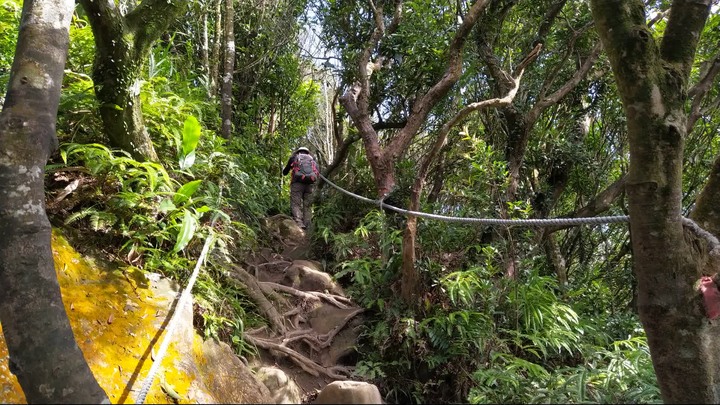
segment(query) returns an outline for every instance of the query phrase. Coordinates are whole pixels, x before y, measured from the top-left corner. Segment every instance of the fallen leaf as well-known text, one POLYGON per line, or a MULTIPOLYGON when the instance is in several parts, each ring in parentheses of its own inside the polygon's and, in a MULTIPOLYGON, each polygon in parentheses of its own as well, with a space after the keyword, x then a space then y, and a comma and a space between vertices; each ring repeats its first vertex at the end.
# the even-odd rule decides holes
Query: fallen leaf
POLYGON ((114 318, 113 314, 110 314, 107 320, 108 325, 109 324, 113 324, 112 323, 114 319, 114 318))
POLYGON ((169 396, 174 399, 176 403, 182 399, 182 397, 175 391, 171 385, 166 382, 164 378, 163 377, 160 381, 161 387, 164 392, 169 396))

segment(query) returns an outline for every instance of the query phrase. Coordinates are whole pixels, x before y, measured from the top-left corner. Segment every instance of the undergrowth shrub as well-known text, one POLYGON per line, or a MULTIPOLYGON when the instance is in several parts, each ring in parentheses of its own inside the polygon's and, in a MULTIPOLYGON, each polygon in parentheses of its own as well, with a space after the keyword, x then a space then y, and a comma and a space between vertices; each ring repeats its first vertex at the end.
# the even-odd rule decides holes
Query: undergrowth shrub
POLYGON ((359 346, 360 358, 356 368, 357 377, 377 383, 389 402, 436 403, 459 402, 484 403, 649 403, 660 401, 646 340, 636 316, 606 312, 580 313, 574 307, 585 309, 592 306, 578 300, 582 293, 564 301, 557 293, 563 292, 554 277, 542 276, 533 267, 524 268, 521 279, 515 281, 504 276, 501 255, 492 245, 478 246, 473 258, 477 261, 473 266, 463 260, 459 266, 451 268, 428 257, 418 260, 417 267, 429 285, 416 310, 410 310, 398 299, 401 232, 388 229, 376 210, 364 217, 354 232, 327 234, 340 260, 335 277, 345 281, 347 293, 367 309, 370 321, 365 325, 359 346))

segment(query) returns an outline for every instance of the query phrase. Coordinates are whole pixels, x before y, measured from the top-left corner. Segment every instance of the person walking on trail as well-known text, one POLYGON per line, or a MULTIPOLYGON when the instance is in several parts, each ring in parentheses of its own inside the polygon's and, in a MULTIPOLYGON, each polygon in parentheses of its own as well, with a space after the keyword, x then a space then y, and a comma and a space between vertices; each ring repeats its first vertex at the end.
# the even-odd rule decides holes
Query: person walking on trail
POLYGON ((302 229, 306 229, 310 226, 312 213, 311 211, 312 195, 315 187, 315 183, 319 176, 319 166, 311 154, 308 148, 304 147, 299 147, 290 157, 286 165, 283 170, 283 175, 291 174, 290 197, 292 218, 302 229))

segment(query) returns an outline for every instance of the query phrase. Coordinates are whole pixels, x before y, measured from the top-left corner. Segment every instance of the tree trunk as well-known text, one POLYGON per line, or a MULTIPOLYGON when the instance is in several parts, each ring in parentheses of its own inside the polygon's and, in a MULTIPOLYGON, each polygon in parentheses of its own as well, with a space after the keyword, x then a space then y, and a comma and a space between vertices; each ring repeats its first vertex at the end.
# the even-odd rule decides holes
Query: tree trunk
POLYGON ((627 186, 634 265, 638 283, 638 311, 648 338, 653 363, 663 398, 666 403, 720 403, 720 368, 716 359, 720 346, 718 325, 709 322, 702 310, 701 296, 694 286, 701 276, 717 272, 717 266, 703 249, 684 231, 681 207, 684 138, 686 134, 685 102, 689 76, 699 37, 709 13, 711 1, 674 1, 660 47, 647 27, 644 0, 591 0, 591 7, 596 26, 608 55, 626 114, 630 147, 630 163, 627 186))
POLYGON ((212 97, 217 96, 219 71, 219 62, 221 58, 222 28, 222 0, 214 0, 215 8, 215 33, 212 45, 210 57, 210 71, 209 76, 210 90, 212 97))
POLYGON ((209 98, 212 98, 214 94, 212 91, 210 71, 211 72, 209 55, 210 51, 209 44, 209 25, 208 16, 210 12, 210 5, 205 4, 202 11, 202 23, 201 28, 202 32, 201 45, 202 70, 207 76, 207 94, 209 98))
POLYGON ((98 100, 104 130, 108 137, 110 146, 119 148, 129 153, 138 161, 150 160, 158 161, 157 155, 143 120, 139 95, 139 83, 141 71, 139 60, 129 56, 133 53, 118 51, 124 46, 118 45, 110 49, 110 55, 97 46, 96 59, 93 70, 93 80, 95 84, 95 93, 98 100), (133 86, 127 86, 122 83, 133 83, 133 86))
POLYGON ((234 15, 233 0, 225 0, 225 18, 224 31, 225 47, 223 65, 223 72, 221 86, 221 117, 222 121, 221 134, 225 139, 230 139, 232 132, 232 99, 233 75, 235 58, 234 23, 234 15))
MULTIPOLYGON (((495 108, 505 106, 511 103, 517 93, 524 67, 537 57, 539 48, 535 48, 525 59, 516 77, 512 79, 512 86, 503 98, 495 98, 472 103, 466 106, 442 126, 434 142, 418 166, 411 192, 409 210, 418 211, 420 207, 420 201, 426 177, 432 164, 440 153, 447 140, 448 135, 451 130, 466 119, 469 114, 490 107, 495 108)), ((422 286, 420 278, 415 267, 416 256, 415 249, 416 241, 417 219, 414 215, 407 216, 406 226, 403 237, 401 295, 406 304, 410 306, 420 305, 417 299, 422 293, 422 286)))
MULTIPOLYGON (((598 56, 601 48, 597 45, 578 68, 571 78, 551 94, 547 94, 550 86, 554 81, 554 77, 549 79, 546 84, 534 98, 536 101, 529 110, 517 108, 514 104, 501 109, 500 115, 505 124, 507 138, 505 149, 505 157, 508 169, 508 186, 504 197, 500 202, 499 216, 504 219, 510 219, 508 203, 513 202, 518 198, 521 184, 521 171, 532 131, 542 113, 547 109, 560 101, 586 77, 598 56)), ((476 36, 476 43, 479 55, 486 65, 490 74, 494 80, 494 93, 501 94, 507 92, 512 83, 508 80, 509 75, 501 69, 501 62, 494 52, 494 40, 480 31, 476 36)), ((565 4, 566 0, 560 0, 547 10, 543 23, 538 28, 536 37, 538 45, 542 45, 565 4)), ((513 253, 515 251, 513 231, 507 227, 501 233, 507 241, 507 255, 505 259, 505 275, 510 278, 517 277, 517 259, 513 253)), ((502 25, 510 10, 516 4, 497 2, 484 16, 483 24, 497 24, 502 25)), ((569 56, 576 38, 570 40, 566 56, 569 56)), ((575 35, 584 32, 580 30, 575 35)))
POLYGON ((3 110, 0 116, 0 231, 3 236, 0 252, 0 318, 9 353, 9 368, 17 377, 28 403, 109 403, 108 397, 96 381, 75 340, 62 300, 51 249, 51 226, 45 213, 44 168, 48 158, 57 147, 55 125, 69 37, 69 26, 74 6, 73 0, 25 0, 16 51, 3 110))
POLYGON ((110 146, 119 148, 129 153, 137 160, 157 160, 157 156, 143 121, 140 100, 140 80, 144 63, 148 56, 152 42, 159 38, 174 19, 185 7, 187 0, 178 0, 170 2, 166 0, 145 0, 125 16, 114 5, 114 1, 102 0, 78 0, 87 13, 93 31, 96 47, 96 55, 93 68, 93 79, 105 131, 109 138, 110 146))

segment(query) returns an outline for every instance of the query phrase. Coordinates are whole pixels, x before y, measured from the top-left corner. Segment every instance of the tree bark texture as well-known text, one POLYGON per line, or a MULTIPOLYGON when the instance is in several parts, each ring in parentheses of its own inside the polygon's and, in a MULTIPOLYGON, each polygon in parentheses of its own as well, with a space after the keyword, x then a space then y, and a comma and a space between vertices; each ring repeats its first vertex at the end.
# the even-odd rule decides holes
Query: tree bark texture
POLYGON ((209 25, 208 16, 211 12, 208 4, 205 4, 202 10, 201 42, 202 71, 207 75, 207 91, 209 99, 213 97, 212 87, 210 84, 210 74, 209 43, 209 25))
POLYGON ((221 94, 221 117, 222 121, 221 134, 224 138, 229 139, 232 134, 232 101, 233 75, 235 59, 234 20, 234 13, 233 0, 225 0, 224 38, 225 42, 223 65, 223 71, 220 90, 221 94))
POLYGON ((210 77, 209 79, 211 96, 216 98, 218 89, 219 67, 219 62, 221 58, 222 28, 223 21, 222 20, 222 8, 223 0, 214 0, 215 12, 215 31, 210 54, 210 77))
POLYGON ((115 5, 114 0, 79 0, 88 16, 95 39, 96 52, 92 74, 104 129, 109 138, 110 146, 119 148, 131 154, 135 159, 156 161, 158 158, 143 120, 140 99, 140 78, 152 44, 169 26, 174 19, 185 7, 187 0, 145 0, 124 17, 115 5))
POLYGON ((644 2, 640 0, 591 0, 594 21, 609 58, 627 119, 630 148, 630 164, 626 187, 628 198, 634 267, 638 283, 638 311, 648 338, 653 363, 664 402, 672 403, 720 403, 720 363, 716 360, 720 347, 720 328, 705 317, 700 296, 694 286, 701 276, 716 272, 706 250, 700 248, 684 230, 681 207, 683 150, 687 118, 685 108, 689 76, 699 37, 709 13, 711 1, 674 0, 672 4, 669 18, 661 44, 657 44, 647 26, 644 2))
POLYGON ((47 160, 57 147, 55 124, 69 38, 69 27, 74 8, 73 0, 25 0, 17 45, 5 102, 0 118, 0 234, 3 238, 0 248, 0 318, 9 352, 9 368, 17 377, 28 403, 109 403, 108 397, 98 384, 75 340, 62 300, 51 251, 51 226, 45 212, 44 169, 47 160))

